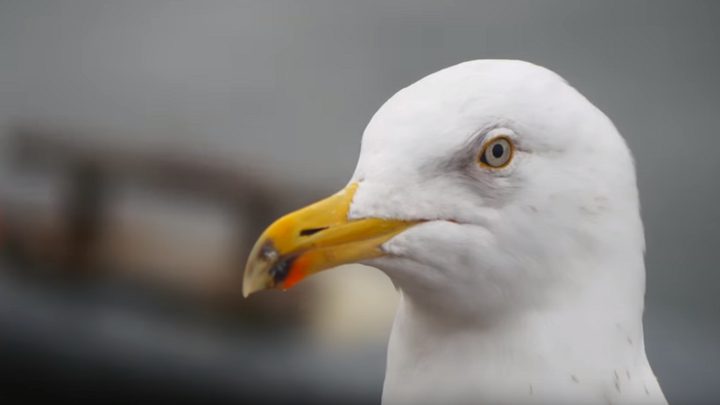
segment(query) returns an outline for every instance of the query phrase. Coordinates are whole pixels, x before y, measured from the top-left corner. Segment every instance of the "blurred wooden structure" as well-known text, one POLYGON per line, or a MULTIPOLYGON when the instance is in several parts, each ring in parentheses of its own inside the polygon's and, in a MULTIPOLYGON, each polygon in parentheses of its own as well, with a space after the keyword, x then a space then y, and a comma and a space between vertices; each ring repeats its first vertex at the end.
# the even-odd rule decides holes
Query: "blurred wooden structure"
MULTIPOLYGON (((255 238, 270 221, 288 208, 279 205, 288 200, 288 194, 298 196, 298 190, 288 190, 269 184, 263 178, 225 163, 191 155, 181 151, 117 147, 90 136, 78 137, 71 133, 53 128, 26 125, 17 127, 9 140, 12 170, 18 173, 35 173, 59 184, 55 207, 37 207, 4 198, 0 210, 5 211, 7 256, 15 262, 15 267, 43 269, 44 273, 84 281, 99 276, 120 276, 158 287, 177 290, 211 300, 238 303, 244 261, 255 238), (184 228, 186 235, 169 232, 154 232, 139 219, 118 218, 116 211, 119 189, 134 188, 151 195, 169 210, 183 205, 182 201, 192 201, 193 206, 206 205, 223 227, 230 230, 220 250, 213 241, 205 243, 190 224, 184 228), (186 239, 175 245, 172 239, 186 239)), ((250 306, 257 305, 257 311, 283 312, 283 318, 293 314, 286 308, 298 308, 290 294, 282 299, 282 308, 276 307, 274 296, 250 300, 250 306)))

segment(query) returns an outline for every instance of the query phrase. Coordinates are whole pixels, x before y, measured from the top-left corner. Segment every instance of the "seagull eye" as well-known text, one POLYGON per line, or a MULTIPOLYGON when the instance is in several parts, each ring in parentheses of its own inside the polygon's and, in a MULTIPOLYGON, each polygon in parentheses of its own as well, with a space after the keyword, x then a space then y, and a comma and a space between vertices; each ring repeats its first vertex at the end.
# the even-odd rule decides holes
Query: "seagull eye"
POLYGON ((481 165, 487 166, 491 168, 501 168, 507 165, 511 161, 513 154, 513 145, 508 137, 499 137, 492 140, 485 145, 481 153, 479 158, 481 165))

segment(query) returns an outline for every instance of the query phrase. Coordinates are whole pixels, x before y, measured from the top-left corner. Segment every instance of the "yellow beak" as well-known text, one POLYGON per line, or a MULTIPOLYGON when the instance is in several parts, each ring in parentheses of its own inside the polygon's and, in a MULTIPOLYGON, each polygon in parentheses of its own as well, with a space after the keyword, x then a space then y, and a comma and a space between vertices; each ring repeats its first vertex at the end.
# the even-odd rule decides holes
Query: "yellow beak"
POLYGON ((306 277, 320 271, 344 264, 382 256, 381 244, 418 222, 370 218, 348 221, 349 209, 358 186, 356 182, 347 187, 334 195, 280 218, 266 229, 255 244, 250 254, 245 270, 243 284, 243 293, 245 297, 257 291, 272 288, 288 289, 306 277))

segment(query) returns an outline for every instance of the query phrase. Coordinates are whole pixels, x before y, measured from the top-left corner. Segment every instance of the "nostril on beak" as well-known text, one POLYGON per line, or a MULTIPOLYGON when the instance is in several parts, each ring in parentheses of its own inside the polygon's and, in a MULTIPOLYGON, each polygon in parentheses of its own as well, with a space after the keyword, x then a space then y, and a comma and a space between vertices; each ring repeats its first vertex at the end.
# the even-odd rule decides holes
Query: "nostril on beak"
POLYGON ((301 230, 299 234, 301 235, 299 236, 310 236, 314 234, 322 231, 328 228, 329 227, 319 227, 317 228, 310 228, 301 230))

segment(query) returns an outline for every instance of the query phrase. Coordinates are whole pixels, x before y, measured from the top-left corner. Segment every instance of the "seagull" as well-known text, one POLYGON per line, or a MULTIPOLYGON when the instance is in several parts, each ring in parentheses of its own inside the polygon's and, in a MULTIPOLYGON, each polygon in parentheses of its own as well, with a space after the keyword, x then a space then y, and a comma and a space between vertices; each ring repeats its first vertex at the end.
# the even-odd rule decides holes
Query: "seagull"
POLYGON ((362 263, 378 268, 389 276, 401 295, 390 338, 382 400, 384 404, 511 404, 540 403, 667 404, 645 352, 642 319, 645 289, 644 238, 633 159, 627 144, 610 119, 559 75, 535 64, 514 60, 474 60, 440 70, 395 93, 375 114, 364 131, 357 167, 347 186, 336 194, 278 219, 261 235, 250 254, 243 279, 243 295, 266 289, 287 289, 314 273, 348 263, 362 263))

